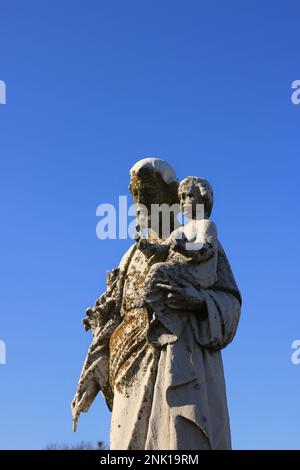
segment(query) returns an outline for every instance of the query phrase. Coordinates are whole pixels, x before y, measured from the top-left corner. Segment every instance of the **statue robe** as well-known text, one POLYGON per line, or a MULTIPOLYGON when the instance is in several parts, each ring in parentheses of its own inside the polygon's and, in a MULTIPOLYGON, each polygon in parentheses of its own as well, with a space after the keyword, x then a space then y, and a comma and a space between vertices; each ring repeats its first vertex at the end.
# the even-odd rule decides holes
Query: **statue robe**
MULTIPOLYGON (((236 330, 240 314, 240 295, 224 252, 220 245, 219 249, 218 282, 213 289, 201 289, 205 296, 206 312, 205 317, 197 312, 170 311, 158 318, 147 326, 145 309, 133 306, 140 300, 142 282, 149 269, 142 253, 132 248, 125 259, 131 259, 127 267, 127 280, 124 285, 123 297, 134 307, 131 311, 128 306, 123 304, 125 320, 129 310, 131 315, 140 326, 140 336, 144 341, 127 360, 124 367, 118 370, 115 381, 110 444, 111 449, 157 449, 170 450, 231 449, 230 430, 222 359, 220 350, 232 340, 236 330)), ((117 329, 117 336, 121 333, 126 336, 126 329, 121 324, 117 329)), ((122 334, 116 352, 119 357, 122 344, 122 334)), ((130 319, 127 333, 133 327, 130 319)), ((135 326, 135 340, 138 334, 135 326)))
MULTIPOLYGON (((140 305, 143 282, 150 268, 145 257, 135 246, 130 248, 121 261, 120 268, 124 281, 122 297, 121 317, 111 335, 108 348, 102 348, 103 353, 96 356, 96 361, 88 360, 88 370, 83 369, 81 384, 92 377, 94 389, 91 400, 100 387, 103 391, 107 385, 107 376, 113 396, 110 441, 110 448, 124 450, 128 449, 189 450, 216 449, 231 449, 230 429, 221 351, 233 338, 239 321, 241 298, 224 251, 219 244, 218 263, 218 279, 213 288, 200 290, 205 297, 205 312, 186 312, 171 310, 151 318, 146 309, 140 305)), ((94 337, 94 349, 100 348, 97 344, 97 334, 102 335, 100 330, 94 337)))

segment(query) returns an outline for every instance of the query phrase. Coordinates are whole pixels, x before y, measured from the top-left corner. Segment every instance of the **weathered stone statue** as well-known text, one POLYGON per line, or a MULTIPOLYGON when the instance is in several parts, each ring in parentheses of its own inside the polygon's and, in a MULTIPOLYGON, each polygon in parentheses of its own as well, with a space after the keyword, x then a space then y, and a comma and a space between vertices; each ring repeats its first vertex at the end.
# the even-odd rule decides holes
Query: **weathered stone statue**
POLYGON ((179 186, 174 172, 168 164, 158 159, 144 159, 136 163, 130 172, 130 188, 136 206, 139 229, 145 223, 140 210, 142 204, 149 210, 147 239, 140 238, 125 254, 118 268, 112 271, 107 279, 107 290, 86 313, 85 327, 92 330, 93 340, 85 361, 72 407, 75 429, 80 412, 87 411, 100 390, 112 412, 110 449, 149 449, 172 450, 231 449, 231 442, 221 350, 234 338, 240 315, 241 297, 223 248, 218 240, 216 227, 209 218, 213 203, 213 192, 208 182, 200 178, 188 177, 179 186), (177 227, 174 218, 170 219, 171 235, 166 239, 162 238, 160 226, 151 226, 152 204, 174 204, 180 201, 183 214, 187 205, 192 209, 189 222, 183 227, 177 227), (205 205, 202 217, 197 214, 196 203, 205 205))

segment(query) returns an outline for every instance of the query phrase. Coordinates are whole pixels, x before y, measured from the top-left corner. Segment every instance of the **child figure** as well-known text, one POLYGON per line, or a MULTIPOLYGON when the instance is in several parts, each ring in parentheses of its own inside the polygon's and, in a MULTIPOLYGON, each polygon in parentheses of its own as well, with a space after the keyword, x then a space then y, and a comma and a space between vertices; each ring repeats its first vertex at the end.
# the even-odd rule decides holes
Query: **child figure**
POLYGON ((152 243, 144 239, 139 239, 139 247, 144 254, 153 263, 145 281, 145 301, 151 297, 151 302, 161 306, 165 293, 159 284, 166 284, 177 287, 185 287, 192 286, 196 288, 207 288, 213 285, 217 280, 218 242, 216 225, 209 219, 213 204, 213 191, 208 181, 197 177, 187 177, 179 184, 178 193, 182 213, 189 219, 186 224, 174 230, 168 238, 160 243, 152 243))

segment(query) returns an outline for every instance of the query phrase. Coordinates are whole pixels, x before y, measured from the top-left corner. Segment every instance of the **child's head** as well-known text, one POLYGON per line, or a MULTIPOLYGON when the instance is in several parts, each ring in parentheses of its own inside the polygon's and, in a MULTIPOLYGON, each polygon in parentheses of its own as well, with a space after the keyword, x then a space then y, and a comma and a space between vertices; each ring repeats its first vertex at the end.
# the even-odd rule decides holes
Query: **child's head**
POLYGON ((213 203, 213 191, 211 186, 209 182, 202 178, 192 176, 188 176, 180 182, 178 190, 178 194, 182 211, 185 215, 190 216, 192 215, 192 218, 199 218, 199 214, 202 212, 197 211, 197 205, 204 205, 204 217, 208 219, 212 211, 213 203))

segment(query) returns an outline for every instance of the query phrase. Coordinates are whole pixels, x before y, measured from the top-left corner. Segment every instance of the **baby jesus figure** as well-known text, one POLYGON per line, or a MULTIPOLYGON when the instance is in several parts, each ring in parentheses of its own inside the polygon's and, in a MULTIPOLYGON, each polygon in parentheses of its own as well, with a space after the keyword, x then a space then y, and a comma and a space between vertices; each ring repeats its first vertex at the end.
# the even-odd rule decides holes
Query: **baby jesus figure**
POLYGON ((157 313, 165 303, 166 286, 181 287, 210 288, 217 280, 218 243, 216 226, 209 218, 212 210, 213 202, 213 191, 208 181, 197 177, 187 177, 179 184, 178 193, 182 214, 188 218, 188 222, 182 226, 174 230, 168 238, 160 243, 152 243, 143 238, 139 240, 139 248, 149 260, 152 265, 146 279, 144 287, 145 292, 144 301, 151 300, 151 305, 157 313))

